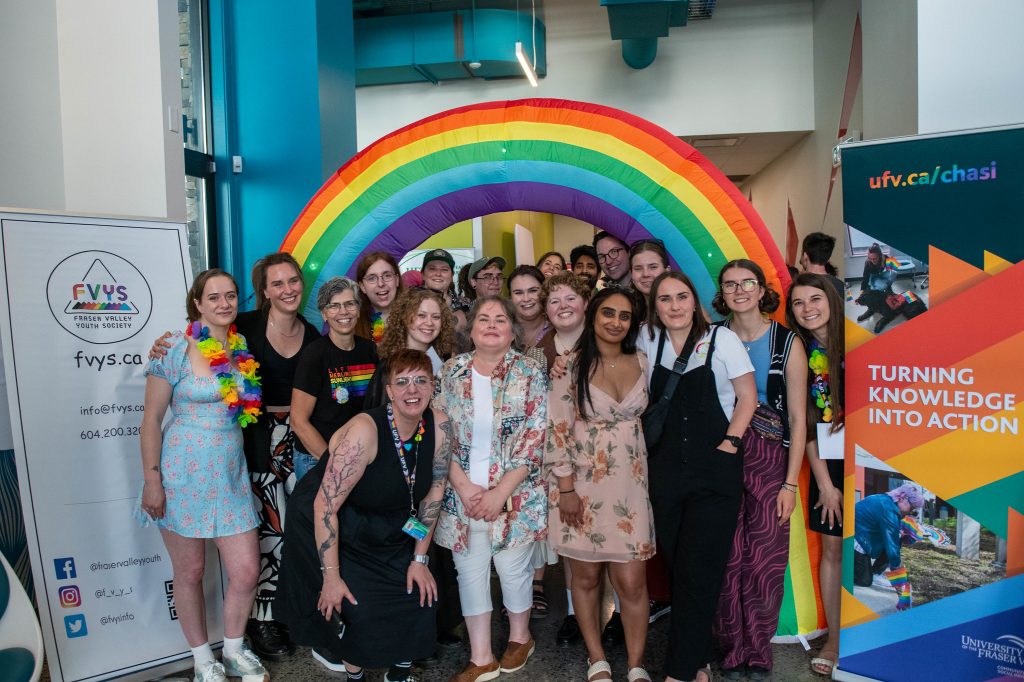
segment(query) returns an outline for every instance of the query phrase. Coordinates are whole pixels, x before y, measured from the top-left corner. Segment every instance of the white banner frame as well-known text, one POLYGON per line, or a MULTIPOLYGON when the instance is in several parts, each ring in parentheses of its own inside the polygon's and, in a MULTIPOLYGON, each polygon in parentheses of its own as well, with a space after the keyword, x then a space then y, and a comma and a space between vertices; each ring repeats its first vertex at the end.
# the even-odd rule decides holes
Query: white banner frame
MULTIPOLYGON (((191 667, 191 653, 177 622, 172 594, 166 594, 173 569, 156 527, 141 528, 131 515, 142 481, 137 432, 144 396, 146 354, 153 340, 167 330, 183 327, 185 295, 192 279, 185 224, 173 221, 64 214, 0 208, 0 330, 21 499, 50 677, 55 682, 151 679, 191 667)), ((226 582, 215 549, 208 544, 206 569, 207 617, 211 641, 218 644, 223 637, 222 602, 226 582)))

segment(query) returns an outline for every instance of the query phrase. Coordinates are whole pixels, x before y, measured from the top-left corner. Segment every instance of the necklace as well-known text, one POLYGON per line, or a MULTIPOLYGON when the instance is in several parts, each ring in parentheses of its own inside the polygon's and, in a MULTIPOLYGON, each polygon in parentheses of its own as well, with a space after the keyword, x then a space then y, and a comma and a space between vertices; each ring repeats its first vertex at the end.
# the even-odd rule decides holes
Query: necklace
POLYGON ((216 377, 223 400, 228 407, 229 416, 237 421, 242 428, 256 421, 260 413, 261 399, 260 379, 256 372, 259 364, 248 350, 244 337, 238 334, 234 323, 228 327, 227 342, 232 354, 229 359, 221 342, 211 336, 208 328, 195 321, 186 328, 186 335, 194 339, 201 354, 208 360, 210 369, 216 377), (234 363, 242 379, 239 383, 230 369, 234 363))
MULTIPOLYGON (((737 336, 738 336, 748 352, 750 352, 754 343, 760 339, 762 330, 766 325, 770 325, 770 322, 768 322, 762 317, 759 325, 749 340, 743 338, 737 331, 737 336)), ((732 326, 732 319, 727 325, 727 328, 733 331, 732 326)))
POLYGON ((811 382, 811 396, 817 406, 822 412, 822 421, 828 423, 833 420, 833 413, 829 383, 829 360, 824 348, 814 339, 811 344, 811 350, 808 361, 808 365, 814 375, 811 382))
POLYGON ((290 334, 285 332, 277 326, 272 317, 268 314, 268 320, 270 324, 279 334, 288 338, 293 338, 303 331, 302 326, 298 324, 298 329, 290 334))

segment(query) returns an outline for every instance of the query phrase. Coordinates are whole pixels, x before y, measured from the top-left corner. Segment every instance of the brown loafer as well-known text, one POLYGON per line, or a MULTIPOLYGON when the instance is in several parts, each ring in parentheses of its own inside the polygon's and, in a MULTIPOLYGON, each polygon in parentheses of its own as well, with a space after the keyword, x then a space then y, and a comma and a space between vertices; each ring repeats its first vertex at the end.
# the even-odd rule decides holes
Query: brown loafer
POLYGON ((500 660, 500 671, 506 673, 516 672, 525 666, 530 656, 534 653, 535 647, 535 641, 531 638, 527 643, 519 643, 510 641, 506 650, 500 660))
POLYGON ((488 664, 482 665, 476 665, 470 660, 462 671, 449 678, 449 682, 484 682, 495 679, 500 675, 499 662, 495 660, 488 664))

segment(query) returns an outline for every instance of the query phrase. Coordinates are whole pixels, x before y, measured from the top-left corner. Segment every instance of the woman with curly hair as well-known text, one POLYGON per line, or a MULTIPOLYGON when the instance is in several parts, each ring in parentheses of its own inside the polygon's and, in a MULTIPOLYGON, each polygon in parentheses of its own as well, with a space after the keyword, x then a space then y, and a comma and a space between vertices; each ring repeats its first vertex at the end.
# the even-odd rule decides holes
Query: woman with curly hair
POLYGON ((789 519, 796 505, 798 477, 803 460, 806 435, 807 357, 796 335, 768 317, 779 307, 780 295, 768 286, 762 267, 745 258, 727 262, 718 275, 719 290, 711 303, 715 310, 727 318, 723 325, 737 334, 753 363, 758 402, 755 415, 743 436, 743 487, 738 521, 715 620, 726 679, 738 679, 746 672, 751 679, 767 679, 772 669, 771 639, 777 628, 789 553, 789 519))

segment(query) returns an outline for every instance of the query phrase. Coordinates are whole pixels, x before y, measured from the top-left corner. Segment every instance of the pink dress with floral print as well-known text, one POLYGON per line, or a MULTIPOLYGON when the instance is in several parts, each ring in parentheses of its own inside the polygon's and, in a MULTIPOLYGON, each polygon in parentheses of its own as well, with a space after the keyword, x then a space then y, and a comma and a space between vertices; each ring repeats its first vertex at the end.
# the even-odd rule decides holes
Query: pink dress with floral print
POLYGON ((176 333, 170 340, 172 345, 165 357, 151 362, 144 373, 165 379, 173 388, 170 408, 174 416, 164 430, 160 464, 166 500, 165 517, 154 521, 139 508, 135 515, 146 525, 151 522, 185 537, 210 538, 238 534, 257 527, 254 499, 242 446, 241 427, 229 416, 215 377, 195 377, 187 353, 187 339, 176 333))
POLYGON ((587 421, 582 420, 575 407, 574 362, 570 359, 567 373, 561 379, 554 379, 549 402, 549 421, 545 460, 546 467, 552 477, 575 474, 575 489, 583 505, 584 523, 581 530, 562 524, 558 509, 558 485, 550 485, 549 542, 558 554, 582 561, 599 562, 622 562, 650 559, 655 553, 653 516, 648 493, 647 454, 639 418, 648 405, 645 354, 638 352, 641 371, 636 383, 619 403, 591 383, 590 390, 593 405, 587 405, 587 421))

